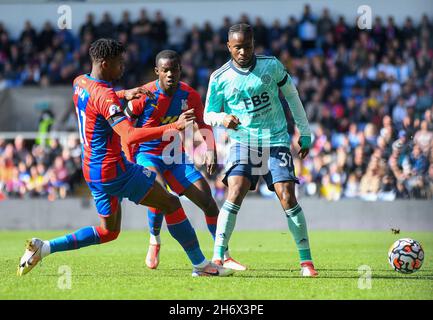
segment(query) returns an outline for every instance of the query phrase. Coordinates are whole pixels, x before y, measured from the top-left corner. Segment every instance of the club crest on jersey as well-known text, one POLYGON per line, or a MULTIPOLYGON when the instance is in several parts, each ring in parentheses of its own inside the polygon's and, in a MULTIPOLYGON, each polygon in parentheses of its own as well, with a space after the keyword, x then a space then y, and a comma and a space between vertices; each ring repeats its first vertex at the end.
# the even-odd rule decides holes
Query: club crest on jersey
POLYGON ((261 80, 263 84, 267 85, 271 83, 271 76, 269 74, 265 74, 261 76, 261 80))
POLYGON ((236 95, 240 93, 240 91, 235 87, 232 92, 232 95, 236 95))
POLYGON ((143 172, 147 177, 148 178, 150 178, 152 173, 151 172, 151 171, 145 168, 144 167, 143 172))
POLYGON ((182 99, 181 102, 181 109, 182 111, 186 111, 188 108, 187 99, 182 99))
POLYGON ((120 107, 114 104, 112 106, 111 104, 109 108, 109 112, 110 116, 112 116, 116 114, 121 112, 121 111, 120 107))

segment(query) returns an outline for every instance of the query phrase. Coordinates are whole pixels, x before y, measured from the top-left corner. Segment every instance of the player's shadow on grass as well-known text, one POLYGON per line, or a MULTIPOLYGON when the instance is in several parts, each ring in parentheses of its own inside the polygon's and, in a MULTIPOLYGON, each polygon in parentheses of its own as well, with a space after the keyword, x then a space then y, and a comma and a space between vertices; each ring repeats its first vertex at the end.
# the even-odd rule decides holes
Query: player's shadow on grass
MULTIPOLYGON (((306 277, 299 275, 288 276, 284 275, 273 275, 267 274, 265 275, 237 275, 237 277, 242 278, 259 279, 257 278, 270 279, 306 279, 306 277)), ((407 281, 420 280, 424 281, 427 280, 433 280, 433 276, 421 277, 412 277, 390 276, 376 276, 372 275, 372 279, 380 279, 384 280, 388 279, 397 280, 395 279, 407 281)), ((334 276, 319 274, 318 279, 359 279, 359 275, 348 276, 344 276, 332 275, 334 276)), ((236 273, 234 276, 236 277, 236 273)))
MULTIPOLYGON (((239 277, 248 278, 282 278, 286 279, 301 278, 305 278, 305 277, 298 275, 299 270, 283 269, 249 269, 246 271, 235 271, 234 275, 239 277), (273 275, 272 272, 286 272, 294 274, 292 275, 273 275), (263 273, 264 272, 268 273, 265 275, 261 275, 257 273, 263 273), (257 275, 251 275, 252 272, 257 275)), ((433 280, 433 270, 426 270, 420 271, 415 275, 409 275, 397 274, 395 271, 387 269, 372 269, 372 279, 391 279, 414 280, 433 280), (375 275, 374 272, 385 272, 390 274, 388 275, 375 275)), ((322 269, 318 268, 319 276, 318 278, 331 279, 359 279, 360 276, 357 269, 322 269), (341 275, 333 274, 335 275, 323 274, 330 272, 353 272, 353 275, 341 275)), ((165 272, 170 271, 182 272, 190 270, 186 268, 177 268, 175 269, 165 269, 165 272)), ((167 274, 163 276, 170 277, 172 276, 167 274)), ((150 272, 156 271, 154 270, 150 272)))
MULTIPOLYGON (((286 279, 301 278, 306 278, 302 276, 295 273, 299 272, 298 270, 276 269, 249 269, 249 271, 253 272, 257 275, 246 274, 242 274, 238 277, 253 278, 282 278, 286 279), (270 274, 273 272, 286 272, 294 274, 292 275, 276 275, 270 274), (266 275, 261 275, 256 273, 261 273, 266 271, 266 275)), ((412 280, 433 280, 433 273, 412 275, 400 275, 395 273, 397 272, 390 270, 372 270, 372 279, 399 279, 407 281, 412 280), (375 275, 374 272, 385 272, 390 274, 388 275, 375 275)), ((327 279, 359 279, 360 276, 357 269, 316 269, 319 273, 318 278, 327 279), (332 272, 352 272, 356 274, 350 275, 344 274, 340 275, 336 274, 326 274, 331 271, 332 272)))
MULTIPOLYGON (((272 272, 281 271, 289 271, 293 273, 298 271, 282 270, 266 270, 262 269, 258 270, 251 269, 244 272, 235 272, 233 276, 237 278, 260 279, 304 279, 308 278, 297 274, 289 275, 272 274, 272 272), (264 272, 267 274, 260 274, 264 272)), ((375 276, 373 273, 372 279, 388 279, 409 281, 416 280, 433 280, 433 275, 431 274, 423 276, 417 276, 409 275, 405 276, 401 275, 379 275, 375 276)), ((359 279, 359 274, 349 275, 332 275, 320 273, 320 269, 317 279, 359 279)), ((164 274, 160 273, 159 278, 179 278, 179 271, 188 273, 189 269, 172 269, 168 270, 164 270, 164 274)), ((151 276, 155 271, 149 271, 149 273, 120 273, 116 274, 116 277, 139 277, 141 278, 151 276)), ((87 273, 79 274, 75 273, 74 277, 80 278, 81 277, 86 278, 84 277, 94 278, 96 274, 85 274, 87 273)), ((53 274, 44 274, 38 276, 42 277, 58 277, 57 273, 53 274)), ((358 270, 350 270, 354 272, 358 270)), ((209 279, 213 277, 205 277, 209 279)), ((324 272, 323 268, 321 272, 324 272)))
MULTIPOLYGON (((350 268, 344 269, 338 269, 334 268, 330 269, 322 268, 317 268, 316 270, 320 272, 320 271, 327 272, 358 272, 358 268, 348 269, 350 268)), ((299 270, 293 269, 267 269, 264 271, 269 271, 288 272, 296 272, 299 270)), ((372 272, 396 272, 389 269, 376 269, 372 268, 372 272)), ((425 269, 427 270, 418 271, 417 274, 429 272, 430 273, 428 274, 433 276, 433 269, 425 269)), ((250 269, 248 270, 255 271, 261 271, 264 269, 250 269)))

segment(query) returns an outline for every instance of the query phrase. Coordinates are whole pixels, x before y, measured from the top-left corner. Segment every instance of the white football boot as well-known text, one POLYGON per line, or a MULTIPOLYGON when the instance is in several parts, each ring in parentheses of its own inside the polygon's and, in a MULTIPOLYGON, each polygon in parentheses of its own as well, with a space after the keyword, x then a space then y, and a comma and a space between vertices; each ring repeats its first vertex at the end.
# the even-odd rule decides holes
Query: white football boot
POLYGON ((26 241, 26 249, 23 256, 21 257, 19 265, 17 271, 17 276, 22 276, 26 274, 32 270, 42 259, 41 253, 44 242, 40 239, 36 238, 31 239, 26 241))
POLYGON ((193 277, 208 276, 218 276, 223 277, 232 275, 234 272, 234 270, 226 268, 222 266, 217 265, 212 262, 209 262, 205 267, 201 268, 194 267, 192 274, 193 277))

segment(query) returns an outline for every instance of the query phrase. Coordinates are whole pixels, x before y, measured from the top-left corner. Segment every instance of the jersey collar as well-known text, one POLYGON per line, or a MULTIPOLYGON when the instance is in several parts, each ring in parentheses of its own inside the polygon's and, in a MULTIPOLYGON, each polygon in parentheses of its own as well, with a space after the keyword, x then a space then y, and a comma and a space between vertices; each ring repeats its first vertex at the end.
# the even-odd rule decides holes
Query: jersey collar
POLYGON ((236 72, 242 75, 247 75, 252 72, 256 65, 256 62, 257 60, 255 55, 253 55, 253 60, 252 64, 248 70, 248 71, 245 72, 236 67, 233 63, 233 59, 232 58, 229 62, 229 66, 236 72))
POLYGON ((112 83, 104 80, 94 78, 89 75, 91 74, 85 74, 85 77, 91 80, 96 82, 105 84, 109 86, 112 86, 112 83))

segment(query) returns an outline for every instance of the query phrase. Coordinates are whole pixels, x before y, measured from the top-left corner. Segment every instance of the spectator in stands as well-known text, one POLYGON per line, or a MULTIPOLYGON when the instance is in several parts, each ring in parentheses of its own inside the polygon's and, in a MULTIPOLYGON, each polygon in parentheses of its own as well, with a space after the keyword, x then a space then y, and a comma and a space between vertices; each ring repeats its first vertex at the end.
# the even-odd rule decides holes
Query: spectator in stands
POLYGON ((85 23, 80 27, 79 36, 81 40, 83 40, 85 35, 87 34, 91 34, 92 36, 96 36, 97 32, 96 31, 96 26, 94 20, 94 16, 92 13, 88 13, 90 14, 87 14, 85 23))
POLYGON ((182 18, 178 17, 174 20, 174 24, 170 25, 168 28, 168 43, 170 47, 170 49, 177 51, 175 52, 183 53, 185 49, 185 45, 186 37, 188 33, 188 30, 184 25, 182 18))
POLYGON ((338 183, 333 183, 330 178, 329 174, 325 174, 322 178, 321 182, 320 195, 327 200, 332 201, 336 201, 340 199, 342 190, 341 189, 341 185, 338 183))
POLYGON ((359 197, 359 188, 360 186, 359 181, 356 174, 354 173, 353 173, 349 175, 348 180, 345 187, 344 193, 344 197, 346 198, 353 199, 359 197))
POLYGON ((116 28, 112 20, 111 15, 107 12, 106 11, 103 15, 101 22, 99 23, 96 29, 96 36, 99 38, 107 38, 111 37, 115 34, 116 28))
POLYGON ((43 166, 41 163, 39 166, 40 169, 38 170, 37 166, 32 166, 30 169, 30 178, 27 184, 26 185, 26 189, 29 194, 31 197, 35 197, 42 196, 46 194, 45 187, 46 184, 44 176, 44 172, 42 172, 43 166))
POLYGON ((131 36, 132 29, 133 25, 131 21, 130 20, 130 15, 129 11, 124 11, 122 14, 122 19, 118 25, 117 24, 116 31, 117 35, 124 34, 126 34, 126 42, 124 43, 129 43, 131 36))
POLYGON ((429 153, 433 139, 433 132, 428 130, 428 123, 426 120, 422 120, 420 125, 420 129, 416 132, 414 138, 414 142, 421 150, 424 155, 428 157, 429 153))
POLYGON ((15 138, 14 143, 14 164, 16 165, 20 162, 25 161, 26 158, 29 153, 29 152, 25 146, 25 141, 23 137, 24 136, 19 135, 15 138))
POLYGON ((375 157, 371 159, 371 160, 367 168, 365 175, 361 178, 360 185, 360 196, 362 200, 372 201, 377 200, 377 198, 383 176, 383 168, 381 167, 380 160, 375 157))
POLYGON ((153 22, 151 24, 151 31, 152 37, 154 44, 154 52, 155 54, 160 51, 164 49, 167 43, 168 35, 167 27, 167 23, 162 14, 160 10, 155 13, 155 18, 153 22))

